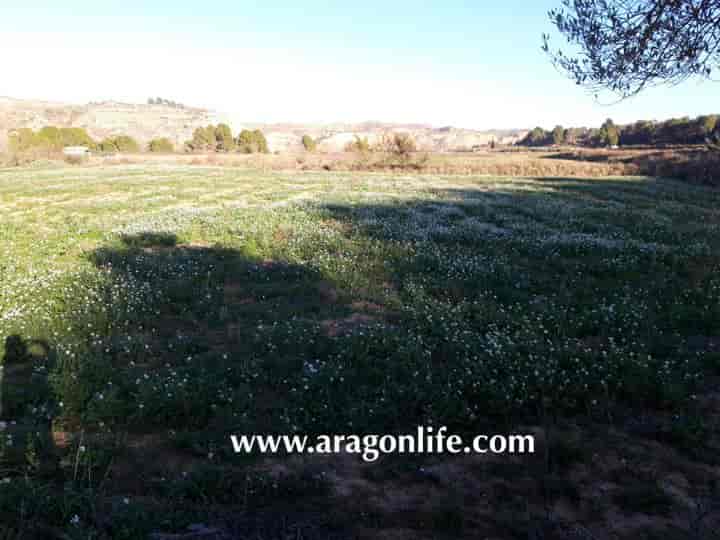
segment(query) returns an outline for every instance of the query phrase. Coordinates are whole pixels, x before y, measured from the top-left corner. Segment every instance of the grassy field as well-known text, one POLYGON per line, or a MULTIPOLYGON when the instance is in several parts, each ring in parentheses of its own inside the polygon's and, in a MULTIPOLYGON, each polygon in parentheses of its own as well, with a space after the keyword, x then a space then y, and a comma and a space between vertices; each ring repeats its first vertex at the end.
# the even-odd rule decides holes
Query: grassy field
POLYGON ((0 538, 145 538, 153 532, 179 533, 200 522, 233 538, 717 538, 720 522, 720 191, 645 177, 588 179, 325 172, 277 172, 157 163, 118 166, 0 169, 0 336, 3 340, 0 424, 0 538), (353 456, 259 457, 234 455, 228 438, 231 433, 405 433, 420 425, 445 425, 462 434, 530 431, 538 435, 541 450, 533 456, 387 456, 370 465, 353 456))

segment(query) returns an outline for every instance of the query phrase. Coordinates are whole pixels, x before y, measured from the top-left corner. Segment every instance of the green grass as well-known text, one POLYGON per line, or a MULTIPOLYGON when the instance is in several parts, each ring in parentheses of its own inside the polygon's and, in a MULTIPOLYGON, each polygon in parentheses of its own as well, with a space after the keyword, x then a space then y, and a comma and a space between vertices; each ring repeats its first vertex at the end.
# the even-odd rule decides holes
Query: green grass
MULTIPOLYGON (((158 505, 175 520, 166 527, 182 529, 203 508, 250 503, 227 496, 243 489, 222 484, 242 477, 244 464, 229 449, 229 433, 333 433, 406 431, 418 425, 447 425, 465 433, 560 415, 605 416, 617 407, 659 411, 686 408, 709 372, 706 350, 688 344, 720 336, 720 192, 647 177, 597 180, 310 173, 263 173, 225 168, 120 166, 42 170, 0 169, 0 338, 14 337, 4 352, 3 409, 16 423, 0 431, 0 476, 19 488, 0 493, 0 520, 19 531, 32 519, 62 529, 78 515, 77 534, 104 531, 101 516, 130 511, 127 507, 87 510, 110 497, 147 498, 147 508, 138 505, 137 531, 164 527, 141 516, 158 505), (197 481, 182 479, 158 492, 151 479, 160 463, 141 463, 143 480, 127 487, 115 464, 137 458, 117 434, 135 441, 159 434, 162 447, 215 469, 197 481), (52 505, 28 504, 24 517, 9 510, 29 493, 56 488, 40 482, 41 472, 71 485, 71 500, 55 499, 52 505), (55 450, 61 459, 48 474, 40 464, 48 437, 9 436, 40 431, 51 423, 55 431, 67 431, 69 443, 55 450), (35 392, 17 392, 30 380, 35 392)), ((441 507, 430 521, 451 535, 467 524, 456 508, 441 507)), ((274 499, 323 496, 317 485, 304 480, 274 499)), ((586 454, 573 448, 572 462, 586 454)))

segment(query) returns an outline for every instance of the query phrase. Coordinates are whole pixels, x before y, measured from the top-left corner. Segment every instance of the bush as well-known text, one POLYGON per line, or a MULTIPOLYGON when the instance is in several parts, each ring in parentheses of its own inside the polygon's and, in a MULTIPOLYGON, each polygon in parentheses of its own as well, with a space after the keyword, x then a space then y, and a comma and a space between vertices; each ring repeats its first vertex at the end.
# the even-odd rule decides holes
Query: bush
POLYGON ((553 138, 552 133, 546 131, 540 127, 536 127, 528 133, 525 137, 516 144, 524 146, 546 146, 552 144, 553 138))
POLYGON ((52 150, 57 151, 61 150, 63 146, 63 136, 62 132, 59 128, 52 126, 45 126, 36 135, 38 143, 52 150))
POLYGON ((10 134, 9 141, 9 148, 14 153, 20 153, 38 147, 40 142, 33 131, 27 128, 21 128, 10 134))
POLYGON ((706 139, 706 144, 709 150, 714 151, 712 152, 720 153, 720 126, 714 130, 716 131, 709 134, 706 139))
POLYGON ((185 150, 189 152, 230 152, 236 150, 236 141, 233 137, 231 128, 226 124, 221 123, 216 126, 212 125, 196 128, 193 133, 193 138, 185 143, 185 150))
POLYGON ((136 140, 128 136, 122 135, 115 138, 115 145, 120 152, 129 153, 135 153, 140 151, 140 147, 136 140))
POLYGON ((345 150, 349 152, 355 152, 363 154, 370 153, 372 149, 367 137, 361 137, 355 134, 355 141, 351 142, 346 145, 345 150))
POLYGON ((112 153, 117 152, 117 147, 116 147, 114 139, 110 138, 107 138, 102 140, 99 144, 99 148, 101 152, 108 153, 112 153))
POLYGON ((97 144, 83 128, 60 128, 60 136, 63 147, 70 146, 86 146, 92 150, 96 150, 98 146, 97 144))
POLYGON ((227 125, 222 123, 217 125, 214 131, 214 136, 216 144, 215 149, 219 152, 229 152, 235 150, 235 141, 232 134, 231 128, 227 125))
POLYGON ((99 145, 99 147, 102 152, 112 152, 135 153, 140 152, 140 146, 132 137, 121 135, 121 136, 106 138, 99 145))
POLYGON ((193 134, 193 138, 185 143, 186 150, 193 152, 202 152, 215 151, 217 142, 216 141, 216 127, 209 125, 206 127, 199 127, 194 130, 193 134))
POLYGON ((158 138, 150 141, 148 145, 148 151, 155 153, 170 153, 174 152, 174 146, 170 139, 166 138, 158 138))
POLYGON ((412 153, 417 151, 416 143, 412 137, 406 133, 395 133, 391 135, 384 135, 376 146, 376 150, 389 155, 388 166, 398 165, 403 166, 409 163, 412 153))
POLYGON ((413 138, 408 133, 395 133, 393 136, 388 138, 388 142, 386 146, 386 151, 398 157, 405 158, 417 150, 416 144, 413 138))
POLYGON ((46 126, 36 132, 28 128, 21 128, 10 133, 8 143, 13 162, 18 163, 30 162, 45 158, 49 158, 54 154, 59 154, 64 147, 71 146, 85 146, 92 150, 96 150, 98 145, 83 128, 59 128, 52 126, 46 126))
POLYGON ((237 145, 239 150, 244 153, 253 153, 257 152, 264 153, 269 153, 267 141, 263 133, 258 129, 252 131, 245 129, 247 130, 242 130, 237 139, 237 145))
POLYGON ((317 148, 317 144, 315 140, 310 136, 306 134, 307 135, 303 135, 302 140, 303 147, 304 147, 306 151, 310 152, 314 152, 317 148))

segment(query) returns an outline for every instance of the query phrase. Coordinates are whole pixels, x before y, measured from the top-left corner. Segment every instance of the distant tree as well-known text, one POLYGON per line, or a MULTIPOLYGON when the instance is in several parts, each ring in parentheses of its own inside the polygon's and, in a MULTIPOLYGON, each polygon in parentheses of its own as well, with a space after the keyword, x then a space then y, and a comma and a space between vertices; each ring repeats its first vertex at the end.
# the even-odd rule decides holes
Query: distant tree
POLYGON ((550 54, 555 64, 564 71, 577 83, 595 91, 607 89, 625 97, 636 94, 649 86, 678 83, 692 76, 709 77, 720 67, 720 2, 715 0, 563 0, 563 8, 550 11, 550 19, 574 50, 572 55, 550 51, 549 36, 543 35, 544 50, 550 54))
POLYGON ((654 122, 650 121, 639 121, 623 127, 620 133, 620 144, 625 145, 650 145, 656 143, 656 126, 654 122))
POLYGON ((60 128, 60 134, 63 147, 70 146, 86 146, 93 150, 97 148, 97 144, 83 128, 71 127, 73 128, 60 128))
POLYGON ((246 129, 242 129, 237 138, 237 146, 240 151, 244 153, 252 153, 257 150, 254 146, 254 139, 252 131, 246 129))
POLYGON ((215 127, 211 125, 205 127, 199 127, 194 130, 192 140, 187 142, 186 146, 190 151, 199 152, 215 151, 217 143, 215 136, 215 127))
POLYGON ((148 98, 147 102, 149 106, 150 105, 154 105, 156 103, 154 98, 148 98))
POLYGON ((412 153, 417 151, 417 146, 415 141, 409 133, 395 133, 392 138, 392 152, 397 155, 404 157, 408 156, 412 153))
POLYGON ((264 135, 261 130, 257 129, 253 132, 258 146, 259 152, 264 153, 268 153, 269 149, 267 141, 264 135))
POLYGON ((708 144, 714 149, 715 145, 715 142, 720 142, 715 140, 716 130, 720 132, 720 124, 718 115, 711 115, 700 116, 696 119, 697 127, 701 140, 700 142, 708 144))
POLYGON ((618 128, 611 119, 607 119, 603 124, 600 129, 598 134, 599 144, 606 146, 615 146, 619 144, 619 138, 620 132, 618 128))
POLYGON ((63 146, 62 141, 62 134, 59 128, 52 126, 45 126, 37 134, 38 142, 42 145, 53 151, 61 150, 63 146))
POLYGON ((558 125, 553 129, 552 134, 553 144, 558 145, 562 144, 565 140, 565 130, 562 126, 558 125))
POLYGON ((123 135, 106 138, 99 145, 100 150, 104 152, 112 152, 135 153, 140 152, 140 147, 136 140, 129 136, 123 135))
POLYGON ((207 142, 205 142, 207 150, 214 151, 217 149, 216 126, 208 124, 204 129, 203 134, 203 140, 207 142))
POLYGON ((662 144, 689 144, 694 142, 699 143, 703 141, 704 137, 702 130, 702 126, 697 122, 692 122, 689 117, 683 117, 681 118, 673 118, 663 121, 657 127, 655 135, 655 143, 662 144))
POLYGON ((140 152, 140 146, 136 140, 129 136, 125 135, 121 135, 114 138, 115 146, 119 152, 128 153, 135 153, 140 152))
POLYGON ((150 141, 148 145, 148 151, 155 153, 172 153, 174 150, 174 146, 171 140, 167 138, 158 138, 150 141))
POLYGON ((19 153, 32 149, 36 144, 36 135, 30 128, 20 128, 11 134, 9 138, 9 145, 12 152, 19 153))
POLYGON ((47 126, 36 132, 28 128, 22 128, 9 133, 9 148, 11 152, 26 154, 32 151, 36 156, 43 152, 49 156, 67 146, 85 146, 92 150, 96 149, 97 145, 83 128, 59 128, 52 126, 47 126))
POLYGON ((708 148, 715 151, 720 151, 720 126, 717 126, 713 132, 707 136, 706 141, 708 148))
POLYGON ((315 151, 317 147, 317 143, 316 142, 311 136, 306 134, 307 135, 303 135, 302 140, 303 147, 304 147, 306 151, 310 152, 314 152, 315 151))
POLYGON ((518 144, 524 146, 544 146, 550 144, 552 140, 552 134, 546 131, 540 127, 536 127, 526 135, 518 144))
POLYGON ((718 115, 713 114, 699 117, 700 123, 701 121, 703 131, 706 136, 714 132, 718 124, 719 119, 718 115))
POLYGON ((216 144, 216 150, 220 152, 227 152, 234 151, 236 146, 231 129, 228 125, 222 123, 217 125, 214 131, 214 135, 216 144))
POLYGON ((390 134, 384 134, 376 144, 374 150, 385 153, 394 155, 398 157, 406 157, 417 150, 415 141, 409 133, 392 133, 390 134))
POLYGON ((246 129, 241 131, 237 139, 237 146, 240 151, 244 153, 252 153, 256 152, 265 153, 269 152, 267 141, 261 130, 257 129, 252 131, 246 129))
POLYGON ((106 138, 101 141, 98 146, 101 151, 105 153, 113 153, 118 151, 114 138, 106 138))
POLYGON ((586 143, 588 136, 588 129, 584 127, 572 127, 566 129, 564 135, 565 143, 573 145, 580 145, 586 143))
POLYGON ((345 146, 345 150, 351 152, 357 152, 363 154, 370 153, 372 149, 367 137, 361 137, 357 135, 354 135, 354 141, 350 142, 345 146))

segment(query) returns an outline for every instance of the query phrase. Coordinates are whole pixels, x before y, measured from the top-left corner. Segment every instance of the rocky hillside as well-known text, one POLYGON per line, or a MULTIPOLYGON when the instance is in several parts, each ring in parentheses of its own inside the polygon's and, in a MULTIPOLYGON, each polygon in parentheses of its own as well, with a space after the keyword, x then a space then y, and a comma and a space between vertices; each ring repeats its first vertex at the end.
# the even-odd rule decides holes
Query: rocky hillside
POLYGON ((301 139, 306 133, 316 139, 320 150, 329 152, 340 151, 357 136, 367 137, 370 143, 376 142, 386 132, 407 132, 413 136, 420 150, 437 151, 462 151, 489 144, 493 140, 502 144, 511 144, 526 134, 524 130, 504 130, 478 131, 448 127, 440 128, 417 124, 393 124, 379 123, 310 125, 294 124, 259 124, 229 121, 224 115, 204 109, 160 104, 129 104, 110 101, 77 105, 16 99, 0 97, 0 152, 7 147, 8 132, 23 127, 37 129, 50 125, 61 127, 82 127, 96 140, 115 135, 129 135, 144 144, 154 138, 168 137, 180 148, 197 127, 226 122, 238 133, 242 129, 260 129, 266 134, 271 152, 302 150, 301 139))
POLYGON ((304 134, 312 136, 318 143, 318 147, 321 151, 332 152, 342 151, 356 136, 368 139, 371 144, 375 143, 385 134, 395 132, 409 133, 415 140, 420 150, 439 152, 450 151, 466 151, 478 146, 487 146, 492 140, 500 144, 511 144, 522 138, 528 132, 524 130, 498 130, 480 131, 450 127, 436 128, 427 125, 415 124, 397 124, 370 122, 358 124, 306 125, 288 124, 243 124, 239 128, 262 129, 268 140, 271 151, 302 150, 301 139, 304 134))
POLYGON ((73 105, 50 102, 23 100, 0 97, 0 149, 7 144, 7 132, 22 127, 37 129, 48 126, 85 128, 94 139, 101 140, 106 137, 124 134, 134 138, 143 144, 157 137, 167 137, 179 146, 192 137, 195 128, 221 122, 222 118, 214 112, 202 109, 177 106, 128 104, 109 101, 84 105, 73 105))

